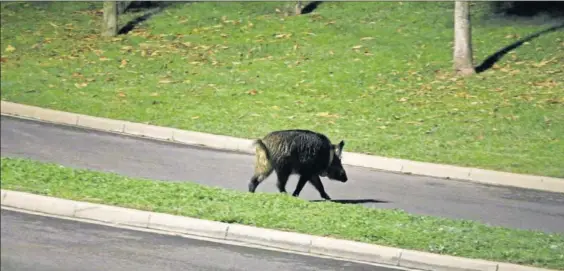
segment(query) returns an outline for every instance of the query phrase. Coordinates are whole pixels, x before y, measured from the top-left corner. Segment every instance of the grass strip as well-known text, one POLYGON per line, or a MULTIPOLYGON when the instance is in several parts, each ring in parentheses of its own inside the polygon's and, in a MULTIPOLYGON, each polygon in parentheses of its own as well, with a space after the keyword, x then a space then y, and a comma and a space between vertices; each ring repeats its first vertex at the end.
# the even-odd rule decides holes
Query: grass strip
POLYGON ((469 220, 455 220, 426 216, 412 215, 400 210, 382 210, 330 202, 315 203, 285 195, 268 193, 251 194, 187 182, 179 183, 124 177, 117 174, 67 168, 59 165, 24 159, 1 157, 1 188, 69 199, 99 203, 225 222, 346 239, 357 241, 471 258, 476 258, 564 270, 564 235, 489 226, 469 220))
MULTIPOLYGON (((321 131, 333 138, 347 140, 346 150, 398 158, 564 178, 564 159, 554 153, 564 153, 564 105, 562 67, 564 56, 562 31, 544 34, 507 54, 491 70, 468 78, 459 78, 452 75, 453 2, 324 2, 313 13, 300 16, 287 16, 285 12, 294 10, 291 2, 221 2, 176 3, 137 26, 128 34, 110 38, 100 38, 102 2, 40 2, 2 2, 1 7, 1 74, 2 98, 9 101, 102 117, 146 123, 195 131, 249 138, 259 137, 275 129, 306 128, 321 131)), ((556 22, 544 19, 508 20, 491 13, 488 2, 472 3, 472 35, 475 64, 518 39, 547 28, 556 22)), ((144 12, 120 15, 120 26, 144 12)))

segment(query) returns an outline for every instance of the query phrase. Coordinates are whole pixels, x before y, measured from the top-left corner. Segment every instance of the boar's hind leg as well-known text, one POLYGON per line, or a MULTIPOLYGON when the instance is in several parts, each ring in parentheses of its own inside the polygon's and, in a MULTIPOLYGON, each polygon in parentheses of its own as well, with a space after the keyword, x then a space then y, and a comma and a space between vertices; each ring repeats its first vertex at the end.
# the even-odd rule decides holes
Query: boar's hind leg
POLYGON ((255 161, 255 172, 249 183, 249 192, 254 193, 258 185, 272 174, 273 169, 272 167, 272 163, 269 161, 265 151, 261 148, 257 148, 256 152, 255 161))
POLYGON ((248 185, 248 188, 249 192, 254 193, 258 185, 267 178, 272 173, 273 169, 271 163, 262 156, 257 155, 255 163, 255 166, 254 173, 248 185))
POLYGON ((320 194, 320 196, 326 200, 331 200, 331 199, 327 193, 326 193, 323 185, 319 176, 315 175, 310 179, 310 182, 316 189, 320 194))
POLYGON ((263 173, 255 173, 252 177, 248 185, 248 188, 249 192, 254 193, 259 184, 267 178, 272 173, 272 169, 268 171, 263 173))

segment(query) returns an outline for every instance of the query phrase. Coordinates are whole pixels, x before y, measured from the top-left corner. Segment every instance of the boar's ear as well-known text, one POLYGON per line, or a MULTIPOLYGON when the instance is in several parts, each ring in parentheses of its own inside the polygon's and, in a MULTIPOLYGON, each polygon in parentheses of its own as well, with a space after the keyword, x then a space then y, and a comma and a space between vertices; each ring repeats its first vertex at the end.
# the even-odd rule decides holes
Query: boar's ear
POLYGON ((335 146, 335 153, 340 159, 342 156, 342 150, 344 146, 344 144, 345 144, 343 140, 341 140, 338 145, 335 146))

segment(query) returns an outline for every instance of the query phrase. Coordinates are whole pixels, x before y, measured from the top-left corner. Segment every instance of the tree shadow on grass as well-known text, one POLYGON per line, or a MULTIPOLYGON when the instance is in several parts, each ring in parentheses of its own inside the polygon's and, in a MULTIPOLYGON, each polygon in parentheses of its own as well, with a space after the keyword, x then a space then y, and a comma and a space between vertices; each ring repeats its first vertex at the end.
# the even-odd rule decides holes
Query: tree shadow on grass
MULTIPOLYGON (((389 201, 380 200, 372 199, 333 199, 329 201, 343 204, 355 204, 374 203, 389 203, 389 201)), ((323 202, 327 200, 325 200, 312 200, 309 202, 323 202)))
POLYGON ((505 47, 486 58, 481 64, 475 67, 475 73, 481 73, 491 68, 496 63, 505 55, 511 51, 519 47, 525 43, 544 34, 546 34, 564 28, 564 23, 556 25, 523 38, 505 47))
MULTIPOLYGON (((136 18, 130 21, 125 25, 118 31, 118 35, 126 34, 133 30, 136 26, 143 22, 147 20, 154 15, 159 13, 161 12, 166 8, 176 3, 172 2, 161 2, 154 8, 148 11, 143 15, 136 18)), ((126 11, 130 11, 129 7, 126 11)))
POLYGON ((309 3, 303 8, 302 7, 301 14, 308 14, 314 11, 317 7, 323 3, 323 1, 313 1, 309 3))
POLYGON ((533 17, 543 13, 553 17, 564 17, 564 2, 560 1, 496 1, 492 2, 493 11, 497 14, 502 14, 508 16, 529 17, 533 17))

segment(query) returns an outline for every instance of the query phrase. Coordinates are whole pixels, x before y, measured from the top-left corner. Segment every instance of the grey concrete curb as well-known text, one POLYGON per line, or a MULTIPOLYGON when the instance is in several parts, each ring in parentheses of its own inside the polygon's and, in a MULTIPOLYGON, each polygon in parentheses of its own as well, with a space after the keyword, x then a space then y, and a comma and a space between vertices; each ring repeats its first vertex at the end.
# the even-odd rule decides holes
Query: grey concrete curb
POLYGON ((75 201, 9 190, 1 189, 1 205, 23 210, 65 217, 76 218, 108 223, 125 226, 158 230, 178 234, 190 235, 257 245, 318 255, 334 257, 349 260, 390 265, 421 270, 448 271, 548 271, 547 269, 481 260, 442 255, 344 240, 254 227, 243 225, 225 223, 145 211, 92 203, 75 201))
MULTIPOLYGON (((243 152, 244 153, 254 154, 254 150, 251 145, 252 140, 227 136, 202 133, 178 129, 96 117, 48 109, 9 102, 1 101, 1 114, 6 115, 20 117, 67 125, 149 138, 163 140, 191 145, 205 146, 209 148, 243 152)), ((439 164, 428 163, 369 155, 359 153, 343 152, 343 164, 371 168, 386 171, 468 181, 480 183, 524 188, 564 193, 564 179, 541 176, 527 175, 439 164)))

